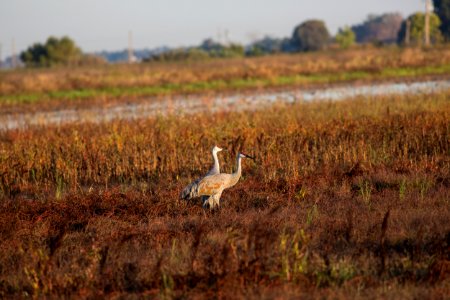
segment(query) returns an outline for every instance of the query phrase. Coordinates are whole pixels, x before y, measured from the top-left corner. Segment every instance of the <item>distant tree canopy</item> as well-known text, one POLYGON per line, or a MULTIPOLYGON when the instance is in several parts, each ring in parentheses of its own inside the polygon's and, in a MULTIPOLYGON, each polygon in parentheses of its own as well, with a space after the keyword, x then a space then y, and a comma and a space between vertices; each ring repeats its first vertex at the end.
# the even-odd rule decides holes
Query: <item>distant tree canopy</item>
POLYGON ((144 59, 145 62, 154 61, 190 61, 203 60, 211 58, 226 57, 240 57, 244 56, 244 48, 242 45, 236 44, 223 45, 214 41, 211 39, 205 39, 198 47, 184 48, 174 49, 150 56, 144 59))
POLYGON ((285 52, 292 52, 291 49, 292 48, 291 44, 291 40, 288 38, 278 39, 280 38, 274 38, 267 36, 262 39, 256 41, 247 47, 246 52, 246 56, 256 56, 276 53, 285 52))
POLYGON ((320 20, 309 20, 295 27, 294 31, 292 35, 291 43, 294 48, 298 51, 312 51, 321 50, 325 48, 328 44, 330 37, 329 33, 324 22, 320 20))
MULTIPOLYGON (((412 45, 421 45, 424 43, 425 29, 425 13, 419 12, 410 16, 403 22, 400 30, 398 36, 398 42, 401 44, 407 44, 408 42, 412 45), (407 39, 407 25, 409 21, 409 42, 407 39)), ((440 42, 442 39, 442 35, 439 29, 441 22, 439 18, 436 14, 432 13, 430 16, 430 38, 432 43, 440 42)))
POLYGON ((249 46, 246 52, 247 55, 252 56, 264 55, 267 54, 279 52, 281 51, 281 43, 282 43, 281 39, 272 38, 267 36, 262 39, 258 40, 254 42, 250 45, 249 46))
POLYGON ((445 40, 450 41, 450 0, 433 0, 435 12, 441 20, 441 24, 440 28, 442 35, 447 39, 445 40))
POLYGON ((355 34, 350 27, 346 26, 348 27, 340 28, 335 38, 336 42, 339 44, 341 48, 346 49, 353 45, 355 42, 355 34))
POLYGON ((83 57, 81 50, 76 45, 69 37, 63 37, 60 39, 53 37, 49 37, 44 45, 37 43, 31 46, 20 54, 20 57, 27 67, 49 66, 60 65, 68 65, 80 63, 83 57))
POLYGON ((217 42, 210 38, 206 38, 208 39, 203 40, 199 47, 201 49, 208 52, 213 51, 217 51, 223 48, 223 45, 217 42))
POLYGON ((180 48, 178 49, 174 49, 162 52, 163 53, 156 54, 144 59, 144 62, 155 61, 161 62, 184 61, 193 61, 202 60, 210 58, 208 52, 199 48, 192 48, 186 49, 180 48))
POLYGON ((361 24, 350 27, 356 35, 356 41, 360 43, 368 43, 372 42, 381 43, 394 43, 397 41, 398 33, 400 29, 403 19, 401 15, 397 13, 386 13, 388 14, 377 15, 369 15, 366 21, 361 24))
POLYGON ((224 45, 214 41, 215 40, 209 39, 205 39, 199 47, 199 49, 200 49, 207 52, 210 57, 236 57, 243 56, 244 54, 244 48, 241 44, 232 43, 228 45, 224 45))

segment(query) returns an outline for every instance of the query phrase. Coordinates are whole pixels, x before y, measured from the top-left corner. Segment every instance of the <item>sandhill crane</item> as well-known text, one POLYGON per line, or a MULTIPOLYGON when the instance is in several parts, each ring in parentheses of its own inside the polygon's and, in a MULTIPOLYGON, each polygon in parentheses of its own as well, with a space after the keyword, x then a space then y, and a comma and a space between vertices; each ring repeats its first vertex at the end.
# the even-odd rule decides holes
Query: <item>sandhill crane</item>
MULTIPOLYGON (((218 159, 217 153, 224 150, 216 145, 212 148, 211 152, 213 159, 213 164, 211 168, 205 176, 215 175, 216 174, 220 174, 220 167, 218 159)), ((180 198, 185 199, 189 199, 193 197, 189 196, 194 192, 193 189, 195 186, 195 184, 199 182, 202 178, 199 178, 184 188, 182 192, 181 193, 180 198)), ((206 196, 202 198, 203 201, 207 201, 208 196, 207 198, 206 196)))
POLYGON ((213 159, 213 165, 209 171, 205 176, 208 176, 221 173, 220 172, 220 167, 218 159, 217 153, 224 150, 216 145, 212 148, 212 150, 211 151, 213 159))
POLYGON ((236 170, 234 173, 230 174, 223 173, 207 176, 197 182, 192 183, 191 192, 188 199, 196 197, 205 196, 209 197, 202 203, 205 208, 208 204, 211 209, 220 206, 220 198, 223 191, 224 190, 233 186, 237 183, 241 176, 241 158, 249 158, 254 160, 254 157, 242 153, 238 153, 236 161, 236 170))

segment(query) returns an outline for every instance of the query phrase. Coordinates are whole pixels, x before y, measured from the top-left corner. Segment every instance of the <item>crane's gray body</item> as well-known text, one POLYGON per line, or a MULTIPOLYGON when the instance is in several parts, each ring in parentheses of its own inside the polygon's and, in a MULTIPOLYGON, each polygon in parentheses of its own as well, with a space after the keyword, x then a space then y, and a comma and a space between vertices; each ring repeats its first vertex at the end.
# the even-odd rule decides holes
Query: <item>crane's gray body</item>
MULTIPOLYGON (((213 164, 211 168, 205 176, 205 177, 213 175, 220 174, 220 165, 218 159, 217 153, 221 151, 222 151, 222 149, 216 146, 214 146, 211 151, 213 159, 213 164)), ((185 199, 189 199, 194 198, 195 190, 196 185, 203 179, 199 178, 184 188, 180 196, 180 198, 185 199)), ((202 196, 202 202, 204 203, 208 201, 209 196, 202 196)))
POLYGON ((192 183, 188 186, 190 191, 189 198, 200 197, 204 199, 203 205, 204 207, 208 206, 212 209, 220 206, 220 201, 221 195, 224 190, 233 186, 238 182, 241 176, 241 158, 247 157, 245 154, 238 153, 237 157, 236 166, 236 171, 231 174, 222 173, 210 175, 203 178, 192 183))

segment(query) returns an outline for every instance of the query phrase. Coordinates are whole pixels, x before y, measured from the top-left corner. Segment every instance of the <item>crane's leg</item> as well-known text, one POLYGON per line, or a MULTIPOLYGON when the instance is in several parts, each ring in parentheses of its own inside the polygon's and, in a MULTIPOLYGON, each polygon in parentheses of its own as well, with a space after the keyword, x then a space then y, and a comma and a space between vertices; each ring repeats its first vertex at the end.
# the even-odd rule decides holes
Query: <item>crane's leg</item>
POLYGON ((213 206, 219 208, 220 208, 220 203, 221 193, 222 192, 218 193, 212 196, 213 206))
POLYGON ((210 207, 211 210, 215 210, 216 209, 216 205, 215 196, 211 196, 209 199, 210 207))
POLYGON ((202 196, 201 199, 203 208, 206 208, 207 204, 208 196, 202 196))
POLYGON ((205 209, 209 207, 211 210, 213 207, 213 201, 212 196, 203 196, 202 198, 203 204, 203 208, 205 209))

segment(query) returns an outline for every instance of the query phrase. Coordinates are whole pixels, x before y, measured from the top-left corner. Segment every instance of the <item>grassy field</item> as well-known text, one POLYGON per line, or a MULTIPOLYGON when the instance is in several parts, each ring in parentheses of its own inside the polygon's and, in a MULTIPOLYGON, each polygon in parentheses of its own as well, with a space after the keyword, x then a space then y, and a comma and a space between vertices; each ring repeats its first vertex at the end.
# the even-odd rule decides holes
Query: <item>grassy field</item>
POLYGON ((345 51, 259 57, 255 58, 219 59, 196 62, 158 63, 89 67, 74 69, 63 68, 23 70, 0 72, 0 106, 4 111, 12 106, 36 107, 78 105, 97 103, 110 103, 114 101, 130 101, 145 97, 192 93, 205 93, 279 87, 322 85, 354 81, 367 82, 442 76, 447 77, 450 72, 450 49, 446 47, 434 49, 365 48, 345 51))
POLYGON ((264 111, 161 118, 103 124, 87 124, 0 132, 0 297, 122 297, 266 299, 279 298, 381 298, 385 299, 414 298, 446 299, 450 292, 450 185, 449 181, 450 91, 439 94, 380 97, 330 103, 279 105, 264 111), (215 143, 231 152, 218 154, 225 172, 233 170, 235 152, 242 150, 257 157, 257 162, 243 161, 243 177, 235 187, 223 193, 220 212, 205 212, 198 201, 184 202, 177 199, 183 186, 204 173, 210 165, 210 149, 215 143))

